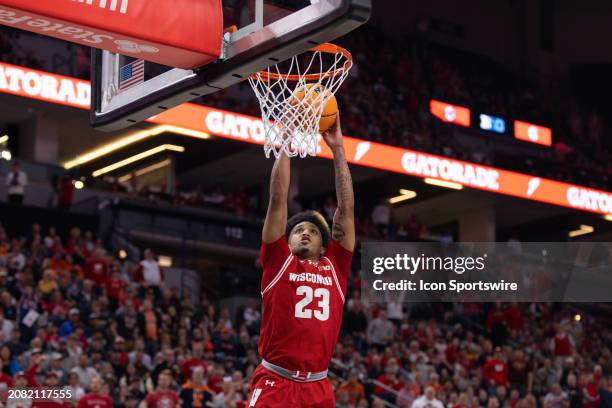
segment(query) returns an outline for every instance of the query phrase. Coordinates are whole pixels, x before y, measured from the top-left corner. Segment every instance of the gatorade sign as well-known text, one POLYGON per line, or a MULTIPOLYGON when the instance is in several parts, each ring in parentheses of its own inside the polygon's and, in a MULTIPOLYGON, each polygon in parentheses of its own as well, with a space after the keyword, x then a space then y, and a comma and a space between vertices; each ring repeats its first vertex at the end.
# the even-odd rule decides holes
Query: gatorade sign
MULTIPOLYGON (((348 162, 391 172, 425 178, 432 178, 459 183, 467 187, 570 208, 606 215, 612 211, 612 193, 516 172, 468 162, 355 138, 344 136, 343 140, 348 162)), ((166 124, 209 133, 225 138, 261 145, 264 137, 261 119, 193 104, 187 103, 155 116, 147 121, 162 125, 166 124)), ((332 159, 333 154, 325 143, 319 143, 320 151, 316 157, 332 159)))
POLYGON ((0 63, 0 92, 10 93, 16 95, 84 109, 89 109, 91 88, 89 82, 73 78, 3 63, 0 63))
POLYGON ((543 145, 548 146, 552 146, 552 132, 550 128, 545 127, 516 120, 514 123, 515 138, 520 140, 543 145))

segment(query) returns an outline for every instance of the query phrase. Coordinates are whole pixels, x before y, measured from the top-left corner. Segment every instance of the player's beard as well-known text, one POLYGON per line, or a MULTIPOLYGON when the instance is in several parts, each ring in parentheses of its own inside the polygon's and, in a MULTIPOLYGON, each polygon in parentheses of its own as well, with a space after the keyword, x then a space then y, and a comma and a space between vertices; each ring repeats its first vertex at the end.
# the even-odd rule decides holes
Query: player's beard
POLYGON ((296 247, 295 254, 299 258, 304 260, 307 259, 313 259, 317 258, 317 251, 318 249, 316 244, 309 240, 308 242, 299 242, 296 247))
POLYGON ((300 245, 298 248, 298 256, 303 259, 307 258, 310 255, 311 251, 308 245, 309 244, 300 244, 300 245))

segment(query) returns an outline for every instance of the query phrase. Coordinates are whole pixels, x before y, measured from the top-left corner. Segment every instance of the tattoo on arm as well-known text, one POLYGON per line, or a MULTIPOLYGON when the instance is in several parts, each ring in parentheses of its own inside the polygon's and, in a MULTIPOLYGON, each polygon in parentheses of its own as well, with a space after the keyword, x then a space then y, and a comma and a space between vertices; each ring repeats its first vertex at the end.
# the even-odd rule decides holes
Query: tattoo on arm
POLYGON ((335 183, 338 206, 334 215, 332 231, 332 236, 335 241, 342 244, 347 248, 352 251, 355 243, 354 218, 354 196, 352 179, 343 148, 338 150, 334 154, 335 183))
POLYGON ((334 161, 336 190, 338 205, 338 209, 343 212, 347 210, 352 210, 354 206, 354 197, 352 181, 350 172, 343 150, 335 153, 334 161))
POLYGON ((336 222, 333 224, 332 237, 335 241, 339 242, 342 241, 345 236, 345 232, 344 229, 340 223, 336 222))

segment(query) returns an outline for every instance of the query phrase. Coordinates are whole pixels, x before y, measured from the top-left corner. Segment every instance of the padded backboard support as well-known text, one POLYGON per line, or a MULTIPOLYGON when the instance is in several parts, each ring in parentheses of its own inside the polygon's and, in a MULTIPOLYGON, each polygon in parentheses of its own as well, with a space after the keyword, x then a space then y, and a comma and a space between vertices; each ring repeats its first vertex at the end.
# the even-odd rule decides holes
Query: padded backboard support
MULTIPOLYGON (((264 0, 253 0, 255 20, 232 34, 226 32, 222 59, 194 70, 162 69, 163 73, 146 80, 143 84, 116 95, 105 93, 112 81, 116 79, 117 71, 122 63, 122 57, 107 51, 94 50, 92 57, 92 107, 90 116, 92 125, 98 129, 110 131, 127 127, 180 104, 230 86, 244 80, 253 73, 308 50, 318 44, 331 41, 357 28, 368 20, 371 12, 371 0, 307 0, 306 5, 272 18, 265 14, 267 10, 287 10, 281 7, 263 9, 264 0)), ((295 0, 266 0, 265 5, 276 2, 282 6, 300 2, 295 0)), ((227 1, 232 3, 240 0, 227 1)))

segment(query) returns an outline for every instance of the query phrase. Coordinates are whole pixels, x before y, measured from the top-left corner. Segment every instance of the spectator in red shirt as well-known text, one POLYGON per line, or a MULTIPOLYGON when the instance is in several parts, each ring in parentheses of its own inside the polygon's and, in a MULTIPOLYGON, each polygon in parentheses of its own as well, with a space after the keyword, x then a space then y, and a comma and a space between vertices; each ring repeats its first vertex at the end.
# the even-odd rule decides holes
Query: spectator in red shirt
POLYGON ((158 379, 158 388, 153 392, 148 394, 144 401, 142 401, 139 407, 142 408, 178 408, 180 405, 180 401, 178 393, 171 388, 173 379, 171 371, 168 369, 161 372, 158 379))
POLYGON ((13 383, 13 386, 18 389, 34 386, 35 385, 31 385, 27 376, 23 371, 19 371, 21 372, 16 373, 13 383))
POLYGON ((411 215, 406 225, 407 233, 407 237, 409 241, 419 240, 423 231, 423 226, 418 220, 415 215, 411 215))
MULTIPOLYGON (((1 371, 0 372, 0 392, 9 388, 13 387, 13 378, 9 375, 1 371)), ((0 358, 0 360, 0 365, 2 362, 0 358)))
POLYGON ((131 285, 126 285, 120 293, 119 302, 121 306, 133 308, 134 310, 138 310, 140 307, 142 302, 136 295, 135 289, 131 285))
POLYGON ((96 286, 103 287, 105 286, 108 276, 108 272, 109 268, 108 263, 104 255, 103 250, 99 249, 96 249, 91 257, 87 261, 85 268, 85 275, 86 279, 90 279, 94 282, 96 286))
POLYGON ((184 378, 192 378, 193 370, 197 367, 202 367, 205 371, 206 367, 206 363, 204 359, 203 346, 203 342, 194 342, 193 347, 192 356, 184 361, 181 365, 181 372, 184 378))
POLYGON ((403 384, 398 378, 397 374, 399 369, 399 367, 395 359, 389 359, 385 368, 385 374, 379 376, 377 380, 381 383, 387 387, 377 386, 374 391, 374 394, 386 400, 390 401, 394 400, 394 394, 390 389, 394 390, 398 392, 403 388, 403 384))
POLYGON ((75 227, 70 230, 70 235, 67 241, 66 246, 66 252, 71 255, 74 253, 77 247, 83 247, 83 240, 81 236, 81 231, 79 227, 75 227))
POLYGON ((437 394, 442 392, 444 387, 443 386, 440 382, 440 378, 438 374, 434 372, 430 374, 430 376, 428 386, 433 387, 437 394))
POLYGON ((506 325, 506 316, 504 312, 500 303, 496 303, 493 308, 489 312, 487 318, 487 328, 490 332, 493 328, 493 325, 497 324, 506 325))
POLYGON ((499 385, 508 386, 508 367, 502 356, 501 349, 497 346, 493 356, 489 358, 483 367, 483 378, 489 389, 493 388, 493 392, 495 392, 495 387, 499 385))
POLYGON ((600 397, 598 387, 596 383, 592 374, 586 375, 586 382, 584 385, 582 390, 583 394, 583 403, 582 408, 597 408, 600 404, 600 397))
POLYGON ((603 379, 603 369, 601 365, 596 365, 593 369, 593 380, 595 384, 596 384, 598 388, 601 384, 603 379))
POLYGON ((41 350, 37 348, 31 349, 31 365, 27 371, 20 371, 15 374, 15 387, 21 387, 18 384, 18 380, 25 379, 27 387, 39 387, 40 385, 37 380, 36 377, 41 370, 41 364, 45 361, 45 357, 41 354, 41 350))
POLYGON ((228 200, 228 206, 233 210, 234 210, 237 215, 241 216, 245 215, 248 205, 249 197, 243 186, 239 186, 238 191, 230 196, 228 200))
POLYGON ((519 331, 523 329, 523 314, 522 310, 517 303, 513 303, 507 307, 505 315, 505 321, 509 329, 513 331, 519 331))
POLYGON ((65 174, 62 179, 59 186, 58 199, 58 208, 61 210, 68 210, 73 203, 74 193, 75 192, 74 181, 70 174, 65 174))
POLYGON ((208 377, 208 386, 212 389, 214 393, 218 393, 222 392, 223 388, 223 379, 225 375, 225 372, 222 366, 210 366, 213 367, 208 377))
POLYGON ((467 394, 463 393, 461 393, 458 398, 456 403, 451 407, 453 408, 470 408, 470 403, 467 394))
POLYGON ((113 352, 117 354, 119 362, 124 366, 127 366, 129 363, 129 356, 127 352, 126 351, 126 343, 124 338, 120 336, 116 336, 113 348, 113 352))
POLYGON ((454 337, 449 345, 445 348, 444 353, 444 357, 447 363, 450 365, 454 364, 458 359, 458 355, 460 346, 460 342, 458 338, 454 337))
POLYGON ((119 304, 120 297, 122 289, 126 286, 126 282, 122 279, 119 271, 113 267, 111 275, 106 282, 106 293, 109 300, 111 304, 111 310, 116 310, 119 304))
POLYGON ((568 335, 564 327, 560 326, 557 330, 555 337, 551 340, 551 347, 553 354, 557 357, 567 357, 571 355, 574 346, 574 342, 572 338, 568 335))
MULTIPOLYGON (((32 407, 35 408, 70 408, 69 398, 59 398, 60 395, 56 395, 58 398, 54 398, 53 394, 51 394, 50 398, 43 400, 34 400, 32 407)), ((59 379, 57 373, 54 371, 48 371, 45 376, 44 387, 48 389, 58 389, 59 385, 59 379)))
POLYGON ((90 381, 90 392, 84 395, 77 403, 76 408, 112 408, 113 406, 112 401, 108 395, 103 394, 102 389, 102 378, 95 376, 90 381))

